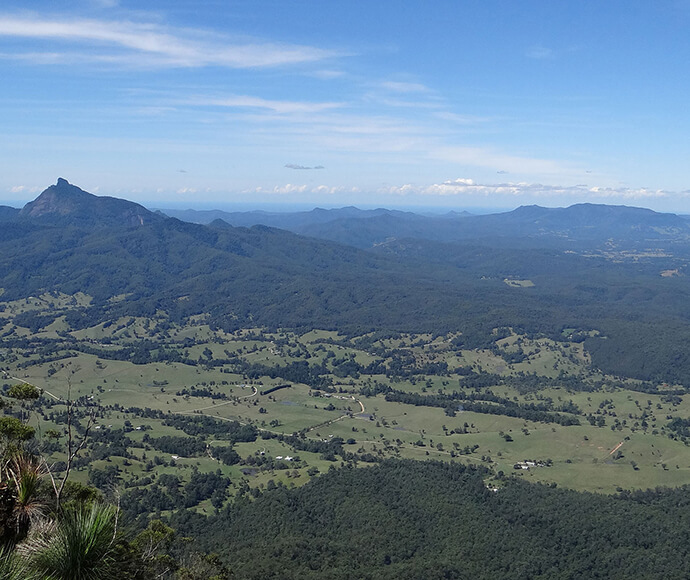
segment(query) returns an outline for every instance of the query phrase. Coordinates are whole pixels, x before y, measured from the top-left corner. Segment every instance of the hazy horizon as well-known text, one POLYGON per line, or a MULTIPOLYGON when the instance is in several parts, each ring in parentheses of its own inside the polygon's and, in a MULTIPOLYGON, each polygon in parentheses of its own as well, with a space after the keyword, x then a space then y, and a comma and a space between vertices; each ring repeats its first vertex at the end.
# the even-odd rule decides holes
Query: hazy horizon
MULTIPOLYGON (((414 205, 363 203, 351 203, 347 204, 327 203, 317 204, 305 202, 291 202, 286 200, 271 202, 251 202, 242 200, 213 202, 192 200, 160 203, 160 200, 137 200, 132 197, 94 193, 86 190, 78 184, 69 182, 93 195, 115 197, 136 202, 152 211, 174 210, 242 212, 261 211, 273 213, 285 213, 307 211, 318 209, 341 209, 347 207, 355 207, 362 210, 387 209, 421 214, 440 215, 450 212, 466 212, 476 215, 482 215, 509 212, 526 205, 536 205, 549 208, 562 208, 581 203, 591 203, 597 205, 605 205, 635 207, 666 213, 674 213, 680 215, 688 215, 680 210, 660 210, 640 204, 628 203, 607 203, 585 200, 568 204, 540 203, 523 203, 511 206, 501 206, 445 205, 414 205)), ((3 200, 1 205, 20 209, 37 198, 42 192, 22 200, 3 200)))
POLYGON ((689 53, 690 4, 683 2, 558 3, 530 0, 518 4, 502 0, 474 3, 440 0, 433 4, 395 1, 341 3, 257 1, 208 6, 187 0, 146 2, 146 8, 130 0, 76 0, 58 8, 46 0, 30 3, 8 0, 0 10, 0 69, 5 85, 1 102, 3 172, 0 176, 0 203, 36 196, 60 174, 88 191, 154 205, 298 204, 303 206, 468 207, 505 208, 525 205, 566 206, 580 202, 634 205, 662 211, 690 212, 690 182, 684 169, 690 150, 685 99, 689 82, 681 67, 689 53))

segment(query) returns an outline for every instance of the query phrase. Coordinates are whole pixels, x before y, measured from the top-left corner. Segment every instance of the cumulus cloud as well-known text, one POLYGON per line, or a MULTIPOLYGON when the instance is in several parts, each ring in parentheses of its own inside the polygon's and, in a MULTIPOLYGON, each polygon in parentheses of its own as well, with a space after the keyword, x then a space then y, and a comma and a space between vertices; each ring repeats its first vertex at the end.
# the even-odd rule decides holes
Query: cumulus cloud
MULTIPOLYGON (((87 47, 87 51, 77 51, 78 59, 106 62, 144 67, 188 67, 221 66, 231 68, 247 68, 270 67, 320 61, 336 55, 334 51, 308 46, 257 41, 253 42, 236 42, 196 29, 167 28, 157 24, 127 21, 111 21, 91 19, 53 19, 36 16, 0 16, 0 36, 20 38, 43 39, 87 47)), ((41 64, 74 61, 75 53, 61 52, 54 47, 52 51, 44 54, 19 52, 4 55, 5 59, 14 56, 21 59, 34 58, 41 64)))
POLYGON ((305 184, 298 185, 289 183, 284 185, 278 185, 271 187, 265 187, 261 186, 243 191, 244 194, 279 194, 283 195, 288 194, 326 194, 330 195, 337 194, 349 194, 360 193, 361 189, 356 186, 345 186, 339 185, 337 186, 322 184, 315 186, 309 186, 305 184))
POLYGON ((269 190, 262 190, 265 191, 269 191, 272 193, 286 194, 287 193, 304 193, 307 189, 307 185, 295 185, 291 183, 287 183, 284 185, 276 185, 273 189, 269 190))
POLYGON ((362 190, 358 187, 346 186, 334 186, 320 185, 311 189, 312 193, 328 194, 332 195, 334 194, 351 193, 358 193, 362 190))

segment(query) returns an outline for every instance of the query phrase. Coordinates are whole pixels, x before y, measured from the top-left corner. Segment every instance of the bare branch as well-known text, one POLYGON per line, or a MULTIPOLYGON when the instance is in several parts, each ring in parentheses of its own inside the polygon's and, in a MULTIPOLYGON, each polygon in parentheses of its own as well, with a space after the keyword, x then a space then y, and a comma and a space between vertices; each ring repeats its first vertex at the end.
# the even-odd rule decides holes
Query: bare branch
POLYGON ((92 410, 90 414, 82 437, 78 444, 75 445, 75 439, 72 428, 73 424, 74 401, 71 398, 71 379, 68 377, 68 390, 66 402, 67 406, 67 426, 68 436, 67 447, 68 447, 65 473, 58 486, 52 473, 49 471, 55 492, 57 509, 59 509, 62 495, 70 473, 74 461, 78 454, 86 446, 90 431, 96 421, 96 410, 92 410))

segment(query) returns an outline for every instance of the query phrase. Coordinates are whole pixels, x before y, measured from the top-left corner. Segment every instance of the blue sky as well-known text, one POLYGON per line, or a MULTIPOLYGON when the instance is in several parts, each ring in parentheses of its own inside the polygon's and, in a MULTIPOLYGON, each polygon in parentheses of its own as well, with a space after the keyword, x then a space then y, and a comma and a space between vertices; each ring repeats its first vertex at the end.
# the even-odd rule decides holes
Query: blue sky
POLYGON ((475 1, 351 0, 338 2, 257 0, 136 2, 125 0, 69 0, 61 2, 5 0, 0 8, 0 159, 0 202, 15 206, 31 199, 61 176, 93 193, 123 197, 158 207, 225 207, 231 204, 486 207, 510 208, 529 203, 560 207, 582 201, 642 206, 690 213, 690 74, 690 1, 475 1))

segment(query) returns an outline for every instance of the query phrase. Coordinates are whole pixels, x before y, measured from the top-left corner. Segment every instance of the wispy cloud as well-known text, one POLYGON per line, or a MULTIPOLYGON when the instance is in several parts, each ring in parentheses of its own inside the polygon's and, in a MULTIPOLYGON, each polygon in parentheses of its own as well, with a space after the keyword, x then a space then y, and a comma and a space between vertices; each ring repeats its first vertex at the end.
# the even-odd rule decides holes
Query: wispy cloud
POLYGON ((534 45, 536 46, 529 47, 526 52, 526 56, 533 59, 540 60, 549 60, 555 58, 555 53, 552 49, 545 47, 541 45, 534 45))
POLYGON ((36 193, 42 190, 39 187, 35 186, 17 185, 19 186, 12 186, 9 191, 14 194, 21 193, 36 193))
POLYGON ((482 123, 489 121, 489 118, 470 115, 463 115, 445 111, 434 112, 434 117, 445 121, 449 121, 458 124, 466 125, 482 123))
POLYGON ((294 164, 287 164, 283 167, 296 170, 319 170, 324 169, 324 166, 319 165, 317 166, 306 166, 294 164))
POLYGON ((363 95, 363 101, 371 103, 376 103, 388 107, 397 107, 427 109, 437 109, 442 106, 442 101, 434 91, 421 83, 397 81, 380 81, 368 84, 370 90, 363 95))
POLYGON ((277 100, 271 100, 258 97, 243 95, 236 95, 222 98, 198 97, 193 97, 186 101, 185 104, 197 106, 207 106, 233 108, 263 109, 282 114, 299 113, 316 113, 337 108, 342 107, 344 103, 332 102, 283 101, 277 100))
POLYGON ((419 100, 415 101, 407 99, 387 98, 380 98, 379 100, 380 104, 389 107, 415 108, 418 109, 437 109, 441 106, 440 102, 428 100, 419 100))
MULTIPOLYGON (((271 67, 320 61, 337 55, 335 51, 308 46, 255 41, 236 42, 201 30, 163 27, 157 24, 126 21, 111 21, 88 19, 50 19, 39 17, 0 16, 0 37, 42 39, 89 46, 89 53, 78 52, 83 60, 104 61, 129 65, 137 64, 142 67, 188 67, 221 66, 231 68, 248 68, 271 67)), ((34 51, 10 53, 16 57, 25 60, 32 58, 39 64, 54 63, 75 59, 74 53, 57 50, 53 48, 48 54, 34 51)))
POLYGON ((385 89, 393 92, 402 93, 425 93, 430 92, 430 89, 421 83, 404 82, 390 81, 380 83, 380 86, 385 89))
POLYGON ((105 8, 113 8, 118 7, 120 3, 119 0, 90 0, 92 4, 93 4, 98 7, 105 8))
POLYGON ((346 74, 342 71, 325 69, 323 70, 312 71, 309 75, 322 80, 329 80, 343 77, 346 74))

